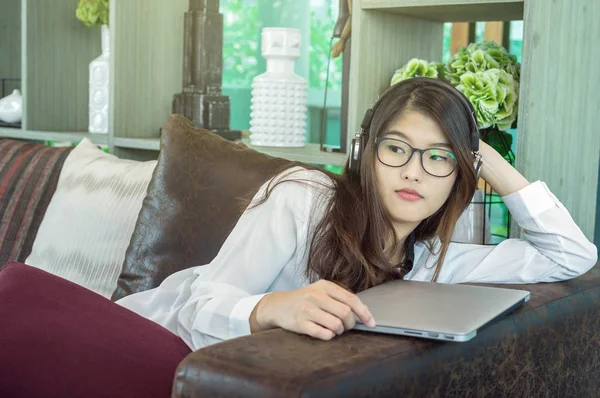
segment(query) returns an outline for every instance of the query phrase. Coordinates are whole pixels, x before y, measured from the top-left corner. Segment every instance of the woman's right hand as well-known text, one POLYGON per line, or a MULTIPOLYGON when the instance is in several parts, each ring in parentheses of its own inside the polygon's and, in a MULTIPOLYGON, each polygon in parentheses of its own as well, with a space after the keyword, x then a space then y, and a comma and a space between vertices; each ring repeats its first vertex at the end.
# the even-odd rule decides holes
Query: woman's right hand
POLYGON ((278 327, 324 340, 330 340, 336 335, 341 335, 344 331, 352 329, 355 324, 354 313, 367 327, 375 327, 375 321, 367 308, 356 295, 332 282, 321 280, 305 287, 290 291, 271 293, 263 297, 256 306, 250 318, 251 332, 256 332, 278 327))

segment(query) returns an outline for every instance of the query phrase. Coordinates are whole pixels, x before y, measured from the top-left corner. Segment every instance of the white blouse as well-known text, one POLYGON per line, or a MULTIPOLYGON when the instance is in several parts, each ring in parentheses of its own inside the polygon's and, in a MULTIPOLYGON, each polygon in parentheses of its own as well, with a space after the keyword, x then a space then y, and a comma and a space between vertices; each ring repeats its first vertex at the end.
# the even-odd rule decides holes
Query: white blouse
MULTIPOLYGON (((206 265, 189 268, 173 274, 164 280, 159 287, 125 297, 117 303, 163 326, 182 338, 191 349, 195 350, 220 341, 250 334, 249 318, 256 304, 266 293, 296 289, 309 284, 305 274, 312 228, 323 216, 323 211, 331 196, 331 182, 326 175, 318 171, 296 167, 278 175, 275 179, 303 179, 307 183, 289 182, 278 185, 264 204, 244 212, 213 261, 206 265)), ((582 275, 595 265, 597 258, 597 248, 584 235, 572 219, 568 211, 548 189, 544 183, 537 181, 519 191, 502 198, 515 220, 522 229, 524 239, 508 239, 495 246, 451 243, 438 278, 439 283, 529 283, 561 281, 582 275)), ((431 281, 437 256, 429 251, 423 242, 416 242, 413 269, 403 278, 408 280, 431 281)), ((261 198, 266 188, 266 182, 255 196, 255 200, 261 198)))

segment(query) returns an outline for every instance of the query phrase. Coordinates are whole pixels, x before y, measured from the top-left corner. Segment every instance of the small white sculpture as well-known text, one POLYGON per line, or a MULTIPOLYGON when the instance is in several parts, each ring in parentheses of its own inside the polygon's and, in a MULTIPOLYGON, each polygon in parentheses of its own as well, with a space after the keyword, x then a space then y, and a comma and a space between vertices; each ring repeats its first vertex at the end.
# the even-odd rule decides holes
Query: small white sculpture
POLYGON ((6 123, 11 123, 11 124, 20 122, 22 117, 22 98, 21 94, 19 90, 15 89, 11 94, 1 99, 0 100, 0 120, 6 123))
POLYGON ((107 134, 109 129, 109 93, 110 71, 110 57, 109 28, 105 25, 101 25, 101 36, 102 54, 91 62, 89 66, 89 126, 88 128, 90 133, 96 133, 107 134))
POLYGON ((286 147, 301 147, 305 145, 306 133, 307 103, 307 81, 294 73, 294 63, 300 56, 301 34, 300 30, 288 28, 263 28, 262 33, 262 54, 267 62, 267 71, 254 79, 252 85, 250 141, 252 145, 261 146, 286 147))

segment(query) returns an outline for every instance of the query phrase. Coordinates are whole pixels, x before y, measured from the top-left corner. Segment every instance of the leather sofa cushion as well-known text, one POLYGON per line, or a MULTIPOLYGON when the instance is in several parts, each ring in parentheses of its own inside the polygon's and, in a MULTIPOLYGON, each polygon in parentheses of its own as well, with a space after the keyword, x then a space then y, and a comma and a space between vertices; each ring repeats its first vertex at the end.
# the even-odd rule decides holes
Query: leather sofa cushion
POLYGON ((181 339, 159 325, 142 317, 79 285, 34 267, 18 263, 9 263, 0 272, 0 318, 2 322, 0 329, 0 397, 111 397, 170 397, 176 366, 191 352, 181 339))
POLYGON ((208 264, 215 256, 245 208, 246 203, 258 190, 262 184, 292 163, 287 160, 267 156, 236 142, 228 141, 209 131, 195 127, 187 118, 173 114, 162 129, 160 154, 129 245, 116 291, 111 298, 115 301, 127 295, 156 287, 169 275, 189 267, 208 264))

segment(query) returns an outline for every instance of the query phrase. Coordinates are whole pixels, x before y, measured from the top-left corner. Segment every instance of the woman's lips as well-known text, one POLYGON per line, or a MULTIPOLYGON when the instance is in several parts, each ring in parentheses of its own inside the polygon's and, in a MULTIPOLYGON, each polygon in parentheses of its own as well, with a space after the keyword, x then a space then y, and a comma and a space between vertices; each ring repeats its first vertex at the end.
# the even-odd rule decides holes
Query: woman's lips
POLYGON ((398 196, 405 200, 410 201, 415 201, 419 200, 423 198, 418 192, 418 191, 411 189, 403 189, 395 191, 398 196))

